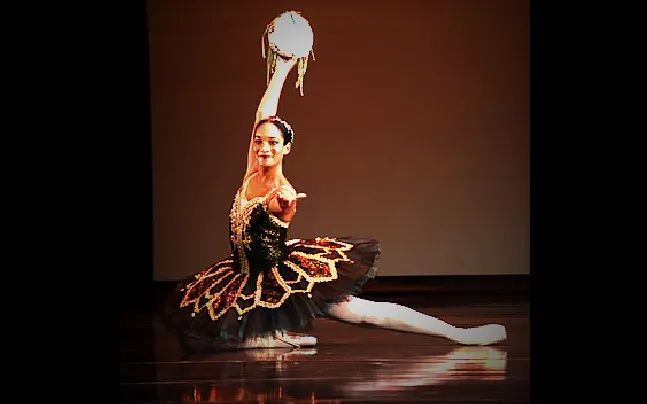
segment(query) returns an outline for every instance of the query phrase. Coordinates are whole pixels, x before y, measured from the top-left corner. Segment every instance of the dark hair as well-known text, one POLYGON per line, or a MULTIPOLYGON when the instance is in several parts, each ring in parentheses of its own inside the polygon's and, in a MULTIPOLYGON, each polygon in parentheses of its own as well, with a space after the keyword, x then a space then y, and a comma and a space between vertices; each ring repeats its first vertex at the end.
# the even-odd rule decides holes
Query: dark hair
POLYGON ((259 121, 256 125, 254 129, 254 134, 260 126, 265 123, 272 123, 275 127, 279 129, 283 137, 284 143, 286 145, 294 142, 294 133, 290 125, 284 120, 277 116, 270 116, 259 121))

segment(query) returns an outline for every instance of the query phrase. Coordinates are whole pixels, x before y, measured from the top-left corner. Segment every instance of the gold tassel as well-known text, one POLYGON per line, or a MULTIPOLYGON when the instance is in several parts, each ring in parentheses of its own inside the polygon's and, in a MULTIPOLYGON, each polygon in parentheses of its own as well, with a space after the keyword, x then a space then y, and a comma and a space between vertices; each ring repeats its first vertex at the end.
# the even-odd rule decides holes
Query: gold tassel
POLYGON ((268 46, 267 55, 267 83, 265 84, 269 85, 269 83, 274 72, 275 68, 276 59, 276 55, 272 48, 268 46))
POLYGON ((265 49, 265 41, 264 41, 267 30, 266 30, 261 37, 261 42, 262 58, 266 58, 265 49))
POLYGON ((296 86, 300 91, 300 95, 304 97, 304 79, 307 69, 308 60, 308 56, 304 57, 302 57, 298 59, 298 79, 296 85, 296 86))

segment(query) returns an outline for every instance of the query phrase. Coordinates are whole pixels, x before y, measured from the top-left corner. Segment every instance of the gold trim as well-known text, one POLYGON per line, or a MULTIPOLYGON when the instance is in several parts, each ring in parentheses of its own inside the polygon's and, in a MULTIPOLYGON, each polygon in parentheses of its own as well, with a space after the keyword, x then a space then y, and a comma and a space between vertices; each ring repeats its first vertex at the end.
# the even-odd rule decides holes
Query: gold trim
MULTIPOLYGON (((219 262, 200 273, 195 275, 196 280, 187 285, 186 286, 186 290, 180 303, 180 307, 188 307, 191 303, 196 302, 206 293, 210 290, 205 291, 205 293, 199 295, 193 299, 188 298, 197 285, 203 282, 207 279, 217 276, 221 276, 210 287, 223 281, 226 279, 227 275, 236 273, 231 266, 226 266, 226 264, 231 264, 234 262, 230 260, 225 260, 219 262), (229 271, 229 274, 225 273, 226 271, 229 271)), ((223 291, 226 288, 222 288, 223 291)))
POLYGON ((296 281, 285 281, 278 271, 278 267, 274 267, 273 272, 278 283, 287 291, 291 294, 296 293, 310 293, 314 285, 314 282, 308 282, 308 286, 304 289, 294 289, 289 285, 292 284, 297 283, 301 280, 302 276, 300 273, 296 281))
POLYGON ((289 223, 281 220, 277 216, 273 214, 268 211, 268 214, 271 222, 281 227, 285 228, 289 228, 289 223))
MULTIPOLYGON (((210 300, 206 305, 210 316, 212 320, 216 320, 226 312, 230 309, 231 305, 226 305, 217 313, 214 312, 213 303, 216 298, 215 296, 214 299, 210 300)), ((242 284, 238 289, 237 294, 240 295, 242 291, 242 289, 246 284, 247 279, 240 283, 242 284)), ((245 276, 243 277, 249 278, 249 274, 236 274, 232 282, 239 278, 241 276, 245 276)), ((217 297, 220 297, 221 293, 219 293, 217 297)))
POLYGON ((251 215, 256 206, 260 204, 264 206, 266 204, 264 200, 270 195, 256 197, 246 201, 245 207, 242 205, 243 193, 245 188, 251 177, 249 177, 239 189, 235 196, 229 218, 232 230, 231 240, 235 247, 238 254, 241 265, 241 271, 246 274, 250 273, 250 269, 249 262, 246 255, 245 247, 251 243, 247 230, 251 219, 251 215))

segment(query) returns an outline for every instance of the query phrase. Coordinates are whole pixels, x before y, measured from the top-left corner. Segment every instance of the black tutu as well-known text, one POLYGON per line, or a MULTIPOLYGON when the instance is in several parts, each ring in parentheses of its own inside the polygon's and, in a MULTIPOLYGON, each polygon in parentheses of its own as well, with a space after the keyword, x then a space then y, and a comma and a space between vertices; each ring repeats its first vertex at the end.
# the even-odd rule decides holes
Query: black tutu
POLYGON ((269 213, 263 197, 241 204, 239 192, 232 206, 230 231, 232 253, 228 258, 215 262, 203 271, 180 281, 163 308, 160 318, 167 328, 178 335, 186 350, 195 351, 234 348, 248 338, 266 335, 277 331, 308 332, 314 318, 325 315, 330 304, 360 293, 368 280, 376 276, 376 263, 380 254, 380 244, 374 239, 351 237, 329 237, 287 240, 288 225, 269 213))
POLYGON ((162 317, 163 323, 174 332, 182 335, 183 340, 190 339, 194 345, 217 348, 234 348, 246 338, 266 335, 275 331, 308 332, 311 328, 311 320, 325 314, 329 305, 360 293, 365 283, 376 275, 376 262, 380 253, 380 245, 376 240, 344 237, 301 240, 286 246, 287 259, 276 266, 276 270, 244 274, 236 270, 233 257, 216 262, 200 273, 180 281, 166 304, 162 317))

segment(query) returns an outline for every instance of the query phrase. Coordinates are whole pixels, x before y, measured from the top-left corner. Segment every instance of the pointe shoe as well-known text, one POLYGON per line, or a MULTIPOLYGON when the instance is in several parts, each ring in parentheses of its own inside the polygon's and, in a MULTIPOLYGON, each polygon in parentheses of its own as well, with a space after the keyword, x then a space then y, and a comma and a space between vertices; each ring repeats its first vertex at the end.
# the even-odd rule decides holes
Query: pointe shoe
POLYGON ((272 335, 269 336, 249 338, 242 342, 238 347, 240 349, 257 349, 280 348, 294 348, 294 345, 288 343, 279 339, 272 335))
POLYGON ((316 337, 309 336, 290 333, 283 331, 281 332, 275 332, 275 334, 262 337, 255 337, 247 339, 237 347, 240 349, 257 349, 280 348, 289 348, 314 347, 318 342, 316 337))
POLYGON ((456 335, 449 338, 458 343, 464 345, 477 345, 482 346, 495 344, 503 341, 507 339, 507 334, 505 326, 498 324, 489 324, 473 328, 459 329, 456 334, 456 335))
POLYGON ((303 335, 283 331, 275 333, 275 337, 278 339, 295 347, 313 347, 317 345, 318 341, 316 337, 305 335, 303 335))

